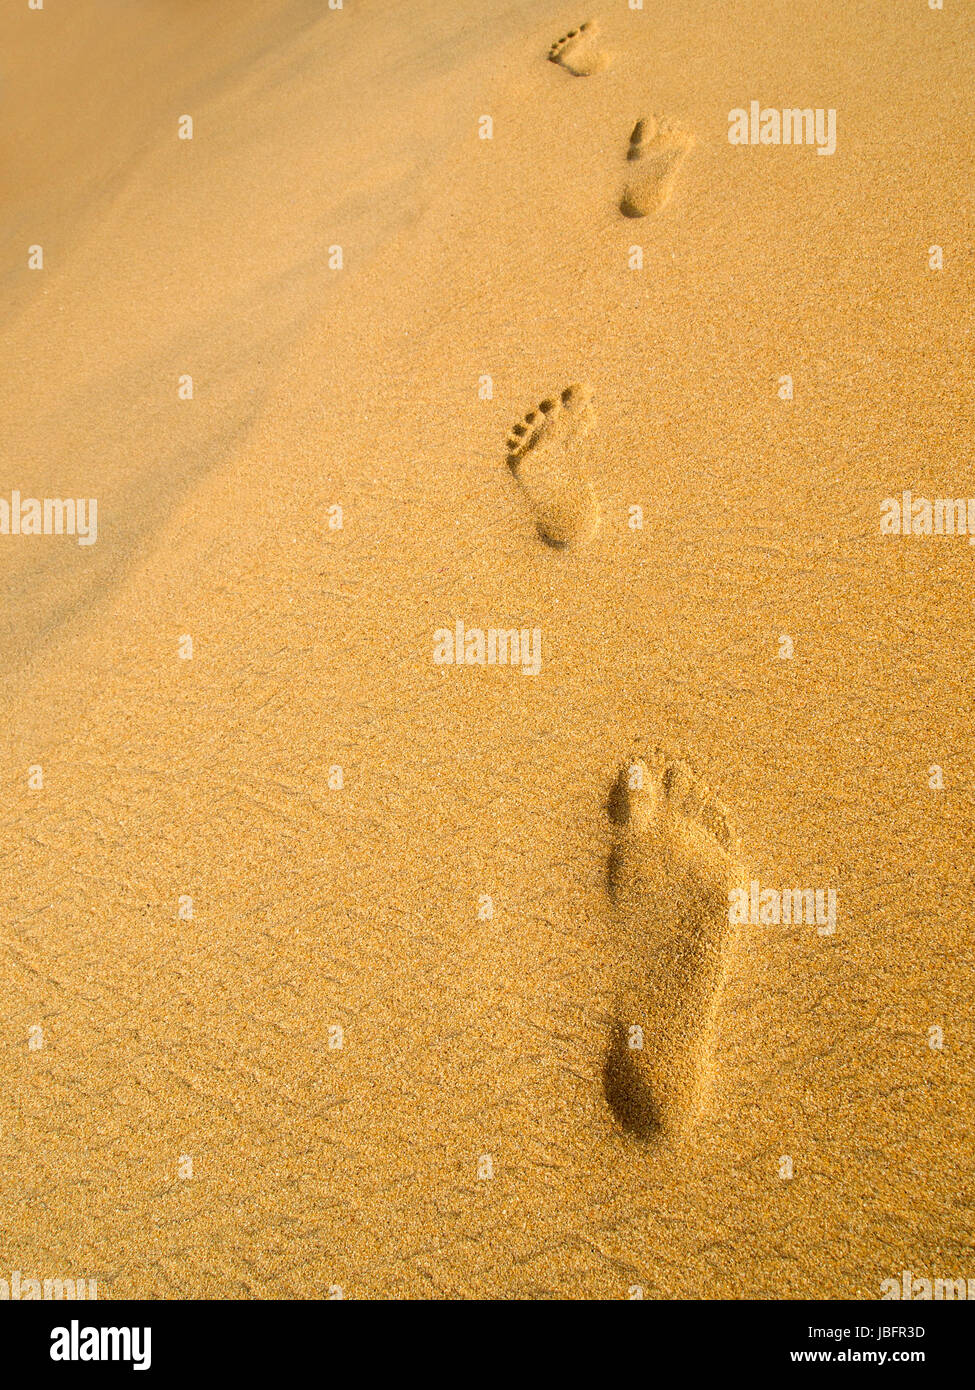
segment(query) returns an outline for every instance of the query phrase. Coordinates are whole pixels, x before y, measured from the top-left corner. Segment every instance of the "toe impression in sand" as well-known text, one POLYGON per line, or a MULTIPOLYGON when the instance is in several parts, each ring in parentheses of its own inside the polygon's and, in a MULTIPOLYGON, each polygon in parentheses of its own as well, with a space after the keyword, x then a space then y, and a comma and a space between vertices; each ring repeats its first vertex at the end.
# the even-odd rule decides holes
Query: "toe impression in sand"
POLYGON ((563 67, 570 73, 577 76, 591 75, 606 68, 611 60, 599 42, 599 25, 594 21, 587 21, 552 44, 548 56, 549 60, 563 67))
POLYGON ((671 199, 681 166, 695 142, 694 137, 674 122, 654 116, 646 120, 638 120, 631 135, 627 156, 631 168, 620 204, 620 211, 627 217, 638 218, 663 209, 671 199))
POLYGON ((726 810, 684 760, 660 751, 629 763, 620 773, 606 807, 615 832, 607 882, 617 916, 623 965, 618 989, 616 1023, 604 1070, 605 1097, 623 1129, 641 1139, 672 1138, 687 1133, 699 1119, 710 1080, 713 1037, 730 937, 729 890, 741 881, 737 844, 726 810))
POLYGON ((548 544, 559 549, 588 540, 595 532, 599 522, 599 509, 591 483, 581 469, 582 442, 593 423, 592 391, 584 384, 573 384, 564 389, 559 397, 545 399, 511 428, 507 442, 507 462, 534 515, 539 536, 548 544))

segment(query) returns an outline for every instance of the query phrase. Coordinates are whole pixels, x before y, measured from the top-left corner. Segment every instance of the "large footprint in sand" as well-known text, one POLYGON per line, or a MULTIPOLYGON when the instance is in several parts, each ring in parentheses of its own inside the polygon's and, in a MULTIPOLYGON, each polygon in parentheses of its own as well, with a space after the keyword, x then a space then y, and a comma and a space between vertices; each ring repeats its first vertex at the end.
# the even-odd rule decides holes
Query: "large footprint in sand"
POLYGON ((670 758, 659 748, 651 757, 631 762, 619 775, 607 807, 616 835, 609 868, 609 886, 623 934, 620 944, 624 963, 617 1002, 616 1026, 604 1073, 607 1100, 623 1128, 642 1139, 671 1138, 688 1132, 699 1118, 711 1070, 711 1050, 725 960, 732 930, 729 926, 729 889, 740 883, 736 840, 725 809, 682 759, 670 758))
POLYGON ((645 120, 638 120, 631 135, 627 159, 633 165, 620 204, 620 211, 628 218, 642 217, 665 207, 670 201, 680 168, 695 142, 692 135, 673 122, 655 116, 645 120))
POLYGON ((583 440, 593 423, 592 392, 586 385, 576 383, 567 387, 558 398, 545 399, 511 428, 507 442, 507 461, 533 512, 539 536, 550 545, 560 548, 589 539, 599 525, 599 512, 593 488, 579 466, 583 440))
POLYGON ((552 44, 548 56, 549 60, 560 65, 574 75, 589 75, 603 70, 610 64, 610 57, 599 43, 599 25, 594 21, 587 21, 552 44))

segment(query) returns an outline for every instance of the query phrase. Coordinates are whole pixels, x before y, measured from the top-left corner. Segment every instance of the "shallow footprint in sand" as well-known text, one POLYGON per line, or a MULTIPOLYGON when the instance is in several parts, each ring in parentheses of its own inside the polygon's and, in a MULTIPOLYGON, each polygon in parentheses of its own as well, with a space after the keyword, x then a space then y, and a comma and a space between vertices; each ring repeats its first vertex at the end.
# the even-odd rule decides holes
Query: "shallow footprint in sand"
POLYGON ((599 25, 594 21, 587 21, 559 39, 551 46, 548 56, 549 60, 562 66, 573 75, 590 75, 604 69, 609 65, 610 57, 599 45, 599 25))
POLYGON ((558 398, 545 399, 511 428, 507 442, 507 463, 532 508, 539 536, 552 547, 561 548, 588 539, 598 527, 599 512, 593 488, 579 468, 578 457, 583 439, 593 424, 592 392, 586 385, 576 383, 567 387, 558 398))
POLYGON ((673 1137, 689 1130, 699 1116, 710 1075, 712 1041, 731 930, 729 923, 729 889, 740 882, 736 840, 725 809, 682 758, 670 758, 660 748, 650 757, 633 761, 620 772, 606 807, 616 835, 608 872, 610 894, 615 905, 623 962, 614 1033, 604 1069, 605 1096, 623 1129, 642 1139, 673 1137))
POLYGON ((694 137, 675 123, 654 116, 647 120, 638 120, 631 135, 627 158, 634 166, 620 202, 620 210, 626 217, 641 217, 660 210, 670 202, 680 168, 695 142, 694 137))

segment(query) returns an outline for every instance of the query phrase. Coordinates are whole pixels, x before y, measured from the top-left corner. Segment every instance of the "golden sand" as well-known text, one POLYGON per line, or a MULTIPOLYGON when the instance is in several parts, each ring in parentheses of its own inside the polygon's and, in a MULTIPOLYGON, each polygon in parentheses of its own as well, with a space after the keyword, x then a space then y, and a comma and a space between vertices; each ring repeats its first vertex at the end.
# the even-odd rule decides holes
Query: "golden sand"
POLYGON ((607 1298, 877 1297, 886 1277, 972 1274, 972 563, 967 537, 881 535, 884 497, 967 498, 971 484, 971 8, 869 3, 565 4, 269 0, 4 6, 3 423, 5 496, 98 498, 98 540, 2 534, 5 758, 0 1111, 0 1274, 98 1278, 99 1297, 607 1298), (835 108, 837 147, 729 144, 729 111, 835 108), (836 924, 729 923, 728 893, 749 885, 836 891, 836 924), (477 657, 491 631, 541 633, 539 673, 477 657), (464 663, 433 660, 436 636, 461 622, 464 663))

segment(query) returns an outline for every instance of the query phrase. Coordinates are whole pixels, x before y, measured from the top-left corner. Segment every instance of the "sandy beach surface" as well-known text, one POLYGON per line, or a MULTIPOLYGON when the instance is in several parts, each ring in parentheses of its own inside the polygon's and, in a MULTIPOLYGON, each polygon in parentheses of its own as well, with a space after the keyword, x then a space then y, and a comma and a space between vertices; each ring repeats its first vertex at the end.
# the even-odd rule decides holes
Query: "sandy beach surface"
POLYGON ((4 497, 97 499, 97 538, 0 533, 3 765, 0 1008, 0 1276, 97 1278, 99 1297, 204 1298, 876 1298, 890 1276, 974 1277, 972 548, 966 535, 882 533, 883 500, 972 495, 972 8, 797 0, 547 2, 327 0, 51 0, 3 7, 0 359, 4 497), (731 144, 729 112, 832 110, 836 142, 731 144), (820 895, 820 918, 786 923, 777 905, 785 891, 820 895))

